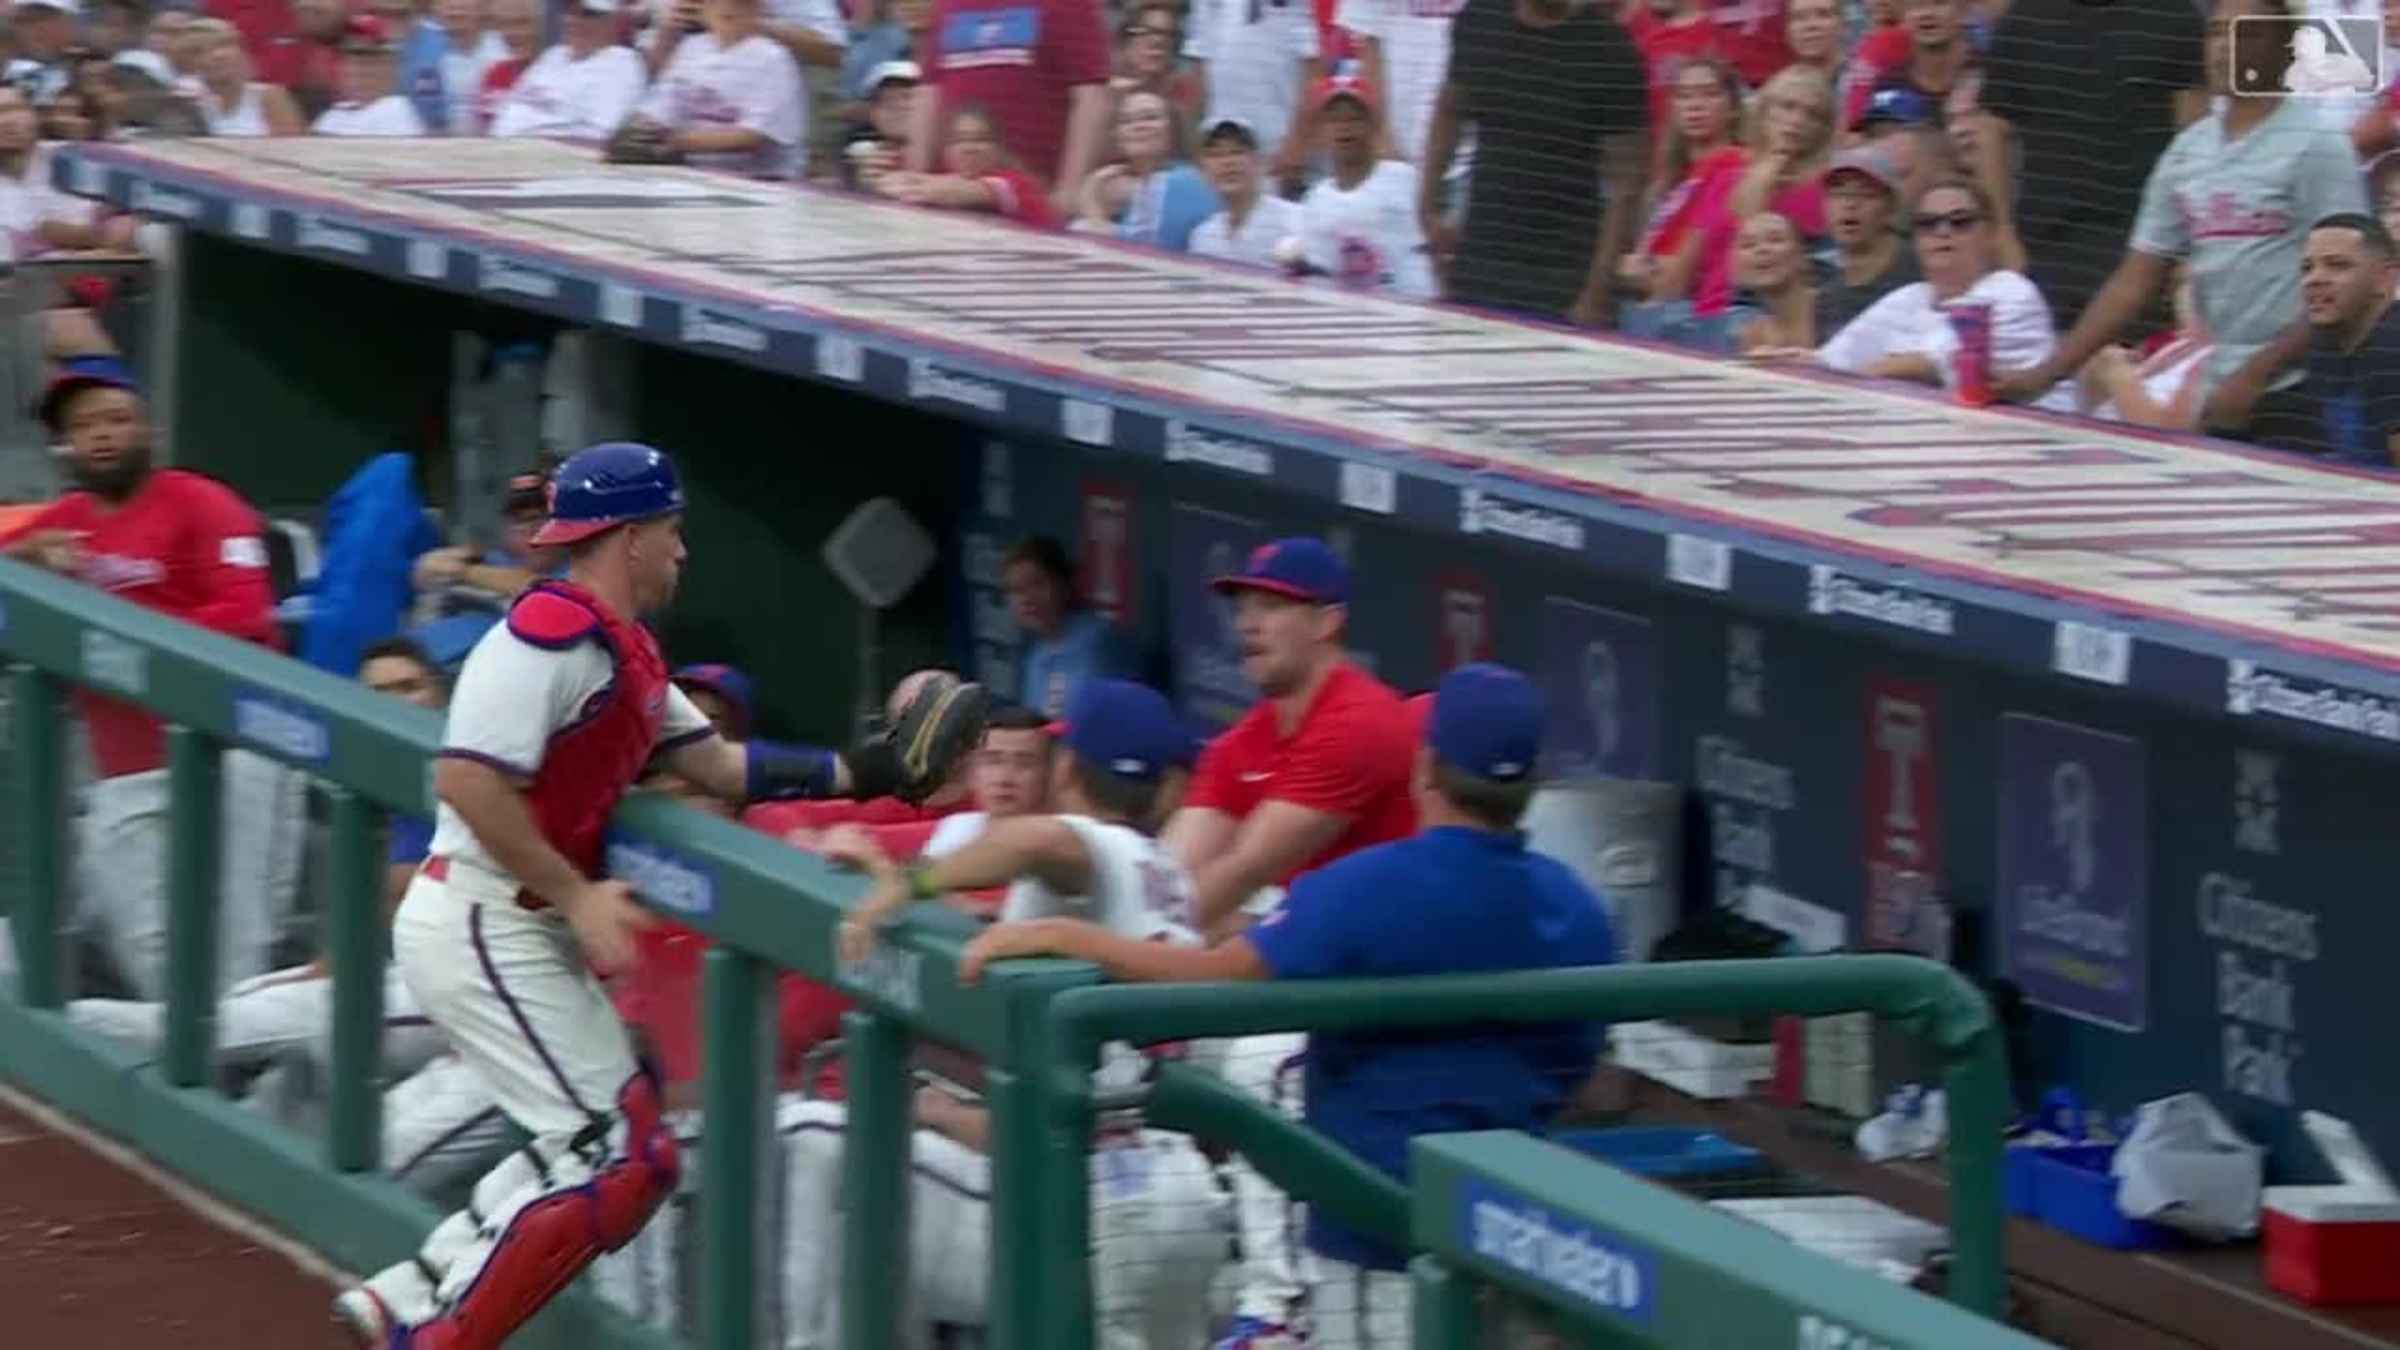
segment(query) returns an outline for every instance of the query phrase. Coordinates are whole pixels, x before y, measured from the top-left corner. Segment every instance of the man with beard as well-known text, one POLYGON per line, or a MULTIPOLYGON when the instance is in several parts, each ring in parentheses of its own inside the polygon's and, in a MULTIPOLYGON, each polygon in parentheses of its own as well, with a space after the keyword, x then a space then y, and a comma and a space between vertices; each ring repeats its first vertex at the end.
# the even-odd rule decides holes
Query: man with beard
MULTIPOLYGON (((75 487, 0 546, 0 555, 41 566, 177 619, 271 648, 279 645, 260 519, 230 488, 195 473, 153 467, 150 425, 133 374, 113 356, 69 360, 40 401, 39 414, 54 435, 68 443, 75 487)), ((90 927, 135 998, 164 998, 167 942, 166 866, 169 798, 162 723, 144 708, 78 686, 74 700, 88 732, 95 775, 79 820, 78 922, 90 927)), ((299 814, 280 765, 235 751, 224 775, 219 978, 228 987, 266 970, 280 838, 299 814)))
POLYGON ((2288 400, 2308 415, 2287 420, 2288 426, 2258 437, 2265 445, 2385 469, 2400 464, 2400 309, 2392 302, 2400 270, 2393 238, 2378 219, 2363 214, 2343 213, 2322 218, 2309 232, 2302 254, 2300 287, 2304 319, 2252 357, 2220 386, 2206 409, 2206 426, 2222 434, 2242 434, 2269 383, 2295 365, 2302 373, 2288 400))

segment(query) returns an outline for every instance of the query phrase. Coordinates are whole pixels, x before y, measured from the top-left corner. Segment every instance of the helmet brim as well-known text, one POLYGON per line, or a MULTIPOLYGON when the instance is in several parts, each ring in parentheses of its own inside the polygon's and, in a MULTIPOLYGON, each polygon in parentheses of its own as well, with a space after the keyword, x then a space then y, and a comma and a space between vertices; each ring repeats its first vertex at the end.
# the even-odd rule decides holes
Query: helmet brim
POLYGON ((545 521, 537 530, 530 542, 534 547, 545 547, 569 545, 591 538, 623 524, 631 523, 627 520, 571 521, 552 518, 545 521))

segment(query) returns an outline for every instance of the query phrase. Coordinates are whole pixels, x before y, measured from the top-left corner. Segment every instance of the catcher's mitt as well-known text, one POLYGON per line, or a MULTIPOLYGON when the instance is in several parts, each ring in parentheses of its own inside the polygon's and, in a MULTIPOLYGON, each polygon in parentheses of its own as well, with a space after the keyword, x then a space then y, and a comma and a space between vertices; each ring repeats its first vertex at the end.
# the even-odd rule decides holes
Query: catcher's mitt
POLYGON ((639 118, 627 120, 611 137, 604 148, 604 159, 610 163, 633 164, 673 164, 682 162, 683 154, 674 144, 673 133, 661 124, 639 118))
POLYGON ((961 759, 979 743, 993 704, 992 696, 980 685, 945 675, 927 680, 888 727, 846 749, 843 758, 850 768, 853 796, 862 799, 891 795, 916 805, 948 781, 961 759))

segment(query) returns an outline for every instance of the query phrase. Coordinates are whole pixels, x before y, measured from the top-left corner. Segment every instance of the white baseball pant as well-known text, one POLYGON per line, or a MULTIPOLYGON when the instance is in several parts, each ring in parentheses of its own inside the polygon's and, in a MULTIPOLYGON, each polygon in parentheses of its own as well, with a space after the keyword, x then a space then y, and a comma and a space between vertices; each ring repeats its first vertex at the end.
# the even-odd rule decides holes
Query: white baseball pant
MULTIPOLYGON (((1293 1325, 1304 1290, 1298 1256, 1302 1207, 1259 1173, 1246 1159, 1236 1156, 1227 1162, 1224 1173, 1235 1200, 1241 1244, 1235 1299, 1235 1314, 1281 1325, 1293 1325)), ((1221 1074, 1230 1085, 1296 1119, 1301 1113, 1306 1036, 1298 1033, 1274 1033, 1237 1039, 1223 1047, 1221 1074)))
MULTIPOLYGON (((1090 1162, 1096 1341, 1104 1350, 1160 1350, 1207 1344, 1210 1288, 1227 1255, 1218 1191, 1207 1163, 1184 1135, 1143 1130, 1097 1141, 1090 1162)), ((979 1327, 988 1319, 991 1238, 989 1158, 935 1131, 914 1131, 910 1181, 910 1306, 903 1326, 910 1348, 922 1350, 934 1323, 979 1327)), ((838 1103, 786 1101, 779 1111, 778 1132, 786 1139, 785 1350, 833 1350, 840 1343, 840 1196, 845 1108, 838 1103)))
MULTIPOLYGON (((76 926, 93 934, 135 997, 156 1001, 165 995, 168 919, 166 876, 170 802, 166 770, 96 780, 88 787, 78 829, 76 926)), ((307 826, 305 777, 252 752, 233 750, 225 752, 220 780, 219 987, 227 990, 266 970, 279 922, 289 914, 297 891, 307 826)))
POLYGON ((381 1161, 384 1172, 423 1195, 439 1196, 485 1172, 523 1138, 475 1069, 457 1054, 443 1054, 386 1090, 383 1100, 381 1161))
POLYGON ((365 1285, 395 1320, 411 1328, 438 1321, 474 1339, 511 1330, 597 1254, 628 1242, 672 1187, 674 1159, 654 1084, 635 1062, 628 1032, 561 920, 519 907, 515 880, 451 858, 444 878, 421 872, 411 885, 394 923, 395 958, 416 999, 530 1142, 508 1153, 476 1184, 468 1206, 439 1225, 418 1254, 370 1278, 365 1285))
POLYGON ((1410 1350, 1413 1336, 1412 1288, 1406 1273, 1364 1268, 1310 1251, 1303 1255, 1309 1290, 1307 1325, 1309 1350, 1410 1350))
MULTIPOLYGON (((250 1067, 293 1052, 305 1053, 330 1066, 332 980, 278 971, 248 979, 230 989, 217 1005, 217 1062, 230 1067, 250 1067)), ((387 1080, 406 1077, 424 1066, 446 1047, 439 1033, 420 1010, 396 968, 386 966, 381 1069, 387 1080)), ((106 1035, 152 1054, 164 1046, 165 1004, 157 1002, 104 999, 76 999, 65 1006, 71 1024, 106 1035)))

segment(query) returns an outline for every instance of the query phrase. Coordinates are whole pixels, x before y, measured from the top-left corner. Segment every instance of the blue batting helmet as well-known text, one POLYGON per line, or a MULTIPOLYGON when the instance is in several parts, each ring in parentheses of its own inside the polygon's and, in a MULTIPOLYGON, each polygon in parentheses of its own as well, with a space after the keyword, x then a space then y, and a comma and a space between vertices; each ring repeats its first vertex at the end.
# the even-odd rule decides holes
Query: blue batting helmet
POLYGON ((631 442, 610 442, 594 445, 572 455, 559 467, 551 482, 548 518, 531 541, 538 546, 570 545, 619 525, 682 511, 686 502, 676 469, 666 455, 653 447, 631 442))

